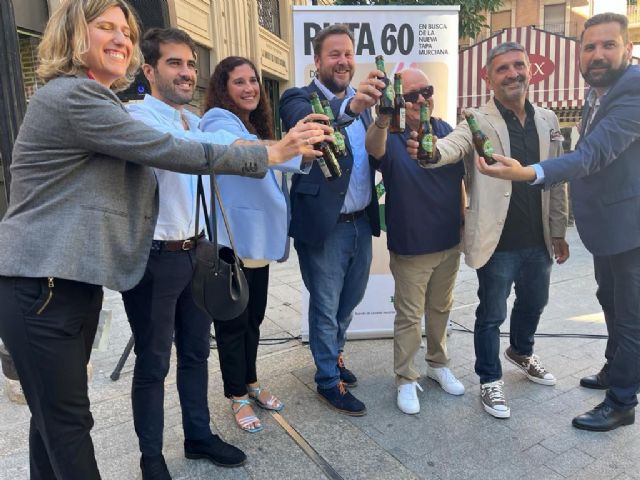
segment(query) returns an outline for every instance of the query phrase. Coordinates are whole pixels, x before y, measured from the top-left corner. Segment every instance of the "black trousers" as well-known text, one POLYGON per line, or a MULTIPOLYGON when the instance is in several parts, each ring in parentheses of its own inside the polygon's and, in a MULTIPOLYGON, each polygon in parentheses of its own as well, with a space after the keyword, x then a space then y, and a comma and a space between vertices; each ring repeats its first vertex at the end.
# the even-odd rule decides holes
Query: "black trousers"
POLYGON ((202 440, 212 436, 207 398, 208 382, 208 359, 210 351, 209 339, 211 324, 209 317, 194 304, 191 289, 191 282, 195 250, 173 252, 151 251, 143 278, 135 288, 122 293, 125 308, 134 336, 136 358, 132 386, 132 404, 135 430, 138 436, 140 450, 143 455, 156 456, 162 454, 164 419, 164 382, 169 370, 171 349, 175 337, 177 360, 177 386, 182 413, 182 421, 185 438, 189 440, 202 440))
POLYGON ((594 257, 595 277, 598 285, 597 296, 603 310, 609 336, 605 352, 609 377, 611 386, 606 395, 605 402, 613 408, 623 410, 633 408, 638 404, 636 393, 640 386, 640 247, 620 254, 608 256, 594 257))
POLYGON ((103 297, 102 287, 83 283, 59 279, 52 279, 53 287, 46 278, 0 277, 0 336, 12 357, 32 416, 29 435, 30 473, 32 480, 100 480, 90 433, 93 424, 87 388, 87 367, 96 330, 103 297))
POLYGON ((249 286, 249 302, 245 311, 238 317, 229 321, 219 322, 214 319, 214 326, 219 358, 223 380, 225 397, 247 395, 246 385, 257 381, 256 364, 258 345, 260 334, 260 326, 264 318, 266 309, 269 278, 269 265, 258 268, 245 268, 244 272, 249 286))

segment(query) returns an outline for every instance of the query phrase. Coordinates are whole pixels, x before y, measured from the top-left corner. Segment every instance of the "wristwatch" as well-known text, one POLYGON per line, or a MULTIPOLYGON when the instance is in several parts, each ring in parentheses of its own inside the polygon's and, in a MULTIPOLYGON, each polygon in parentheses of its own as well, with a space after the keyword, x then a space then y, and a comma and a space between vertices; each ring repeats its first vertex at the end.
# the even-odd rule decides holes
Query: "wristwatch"
POLYGON ((349 116, 353 118, 355 118, 359 115, 357 114, 356 114, 351 110, 350 106, 352 99, 349 99, 345 108, 344 113, 349 116))

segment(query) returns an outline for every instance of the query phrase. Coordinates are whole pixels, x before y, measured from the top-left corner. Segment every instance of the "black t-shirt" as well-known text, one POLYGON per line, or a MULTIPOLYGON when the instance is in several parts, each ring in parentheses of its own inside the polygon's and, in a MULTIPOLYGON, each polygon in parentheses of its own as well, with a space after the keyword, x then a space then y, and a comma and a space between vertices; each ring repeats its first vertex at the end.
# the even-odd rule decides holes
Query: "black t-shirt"
MULTIPOLYGON (((544 245, 544 237, 542 223, 541 189, 524 182, 512 182, 512 194, 507 215, 502 233, 496 251, 506 251, 517 250, 544 245)), ((508 127, 511 157, 517 160, 524 166, 531 165, 540 161, 539 139, 534 118, 534 108, 527 99, 525 105, 526 119, 523 127, 514 112, 503 106, 498 100, 494 99, 496 105, 508 127)))

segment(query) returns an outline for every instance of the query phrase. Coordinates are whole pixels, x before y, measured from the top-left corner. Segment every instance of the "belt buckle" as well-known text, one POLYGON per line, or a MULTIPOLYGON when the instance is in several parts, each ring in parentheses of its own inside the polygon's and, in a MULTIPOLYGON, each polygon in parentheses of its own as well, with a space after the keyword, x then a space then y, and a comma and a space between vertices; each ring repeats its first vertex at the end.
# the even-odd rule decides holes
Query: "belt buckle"
POLYGON ((191 249, 192 249, 192 239, 188 239, 184 240, 181 247, 183 251, 187 251, 191 249))

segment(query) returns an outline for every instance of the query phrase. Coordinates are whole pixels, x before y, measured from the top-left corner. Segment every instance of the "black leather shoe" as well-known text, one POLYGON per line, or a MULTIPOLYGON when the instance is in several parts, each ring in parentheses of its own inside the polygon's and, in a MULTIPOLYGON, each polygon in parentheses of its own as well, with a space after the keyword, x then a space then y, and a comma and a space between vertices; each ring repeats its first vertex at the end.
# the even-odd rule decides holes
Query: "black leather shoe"
POLYGON ((142 473, 142 480, 172 480, 169 472, 163 455, 155 456, 152 457, 143 455, 140 460, 140 466, 142 473))
POLYGON ((607 371, 604 366, 597 374, 584 377, 580 380, 580 386, 591 389, 604 390, 608 389, 610 385, 607 371))
POLYGON ((353 372, 346 368, 343 355, 344 354, 340 353, 338 359, 337 365, 340 373, 340 380, 348 387, 352 388, 357 386, 357 377, 353 372))
POLYGON ((586 430, 603 432, 613 430, 619 427, 633 424, 635 420, 635 409, 623 410, 616 410, 602 402, 592 410, 573 418, 572 425, 576 428, 586 430))
POLYGON ((184 445, 185 457, 189 459, 206 459, 219 466, 224 467, 238 467, 242 465, 246 462, 246 455, 238 448, 225 442, 217 435, 213 435, 209 439, 194 441, 185 439, 184 445))

